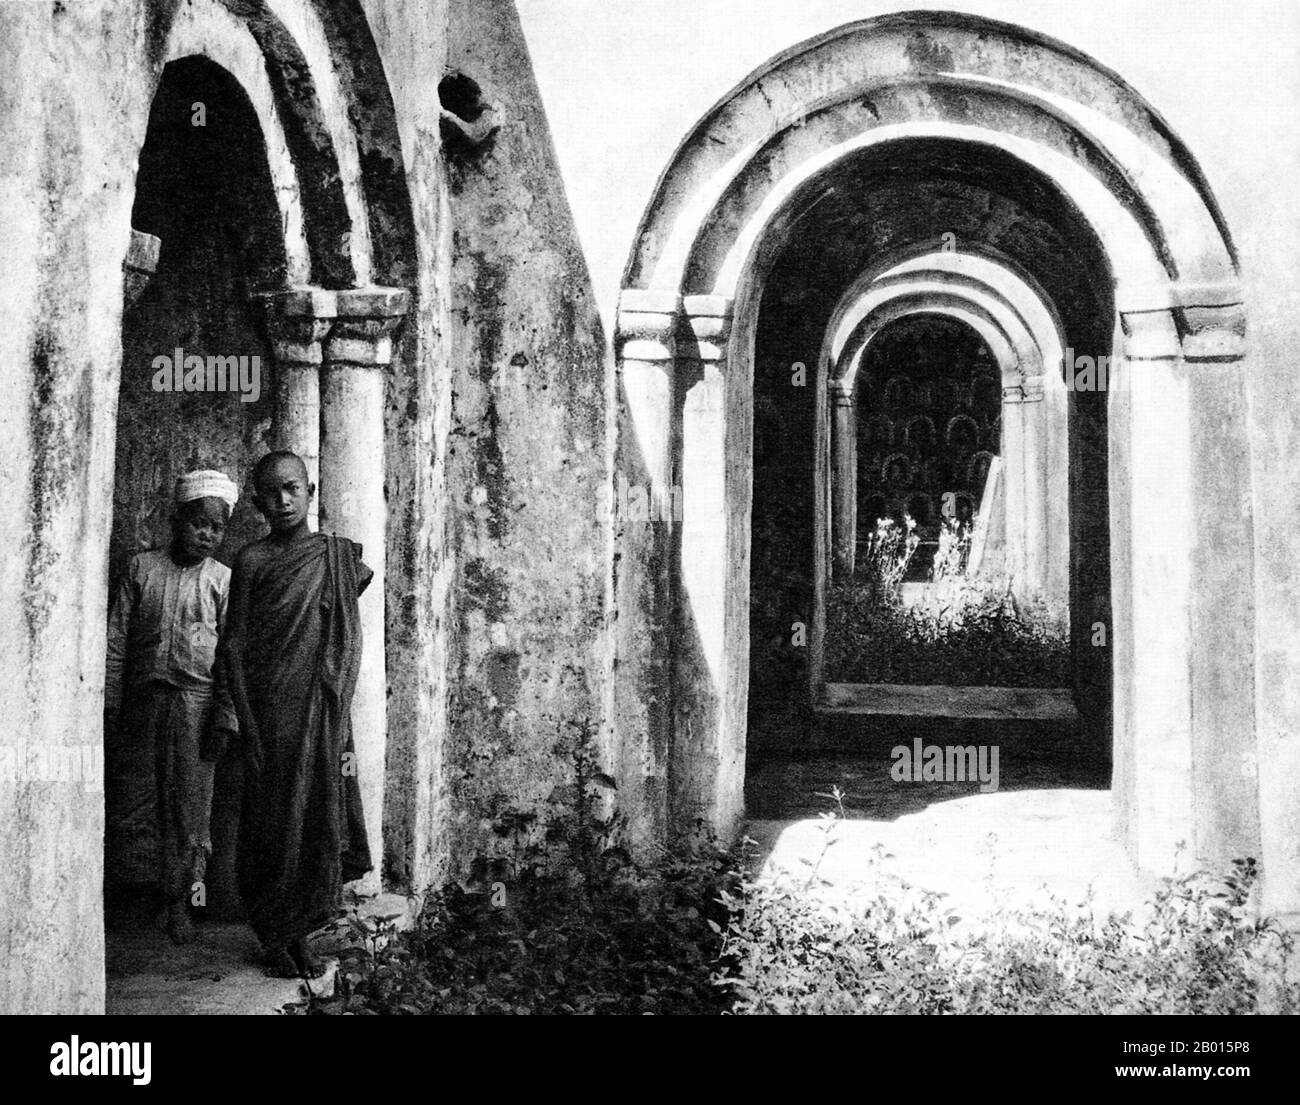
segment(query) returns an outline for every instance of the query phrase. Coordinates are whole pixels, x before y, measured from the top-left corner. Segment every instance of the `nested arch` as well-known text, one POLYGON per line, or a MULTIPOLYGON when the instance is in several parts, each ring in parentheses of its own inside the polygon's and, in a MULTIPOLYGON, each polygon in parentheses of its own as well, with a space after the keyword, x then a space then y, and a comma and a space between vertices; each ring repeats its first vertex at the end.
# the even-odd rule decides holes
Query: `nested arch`
MULTIPOLYGON (((424 405, 406 401, 423 384, 409 367, 423 335, 415 325, 390 338, 420 275, 406 171, 393 103, 375 42, 357 0, 192 1, 172 7, 158 33, 150 124, 142 128, 132 225, 163 240, 159 265, 149 286, 123 313, 116 463, 105 474, 116 501, 109 568, 167 526, 158 491, 177 471, 218 466, 242 484, 256 457, 272 446, 291 448, 304 458, 337 527, 364 542, 378 585, 370 592, 367 635, 382 646, 363 657, 362 677, 373 689, 353 707, 365 711, 366 809, 375 854, 410 856, 418 850, 403 766, 417 741, 418 674, 407 676, 409 641, 384 648, 384 619, 398 608, 384 594, 392 587, 409 593, 409 564, 388 552, 410 544, 409 518, 389 519, 376 500, 393 483, 410 490, 414 466, 407 425, 424 405), (237 363, 258 381, 246 396, 154 395, 146 370, 160 350, 169 356, 183 344, 186 357, 237 363), (350 390, 352 364, 331 360, 326 334, 340 339, 333 350, 376 359, 375 371, 363 371, 364 403, 350 390), (383 670, 393 650, 401 661, 390 685, 383 670), (190 118, 190 87, 208 101, 190 118), (385 691, 403 708, 384 718, 385 691), (208 143, 201 167, 185 154, 208 143), (365 494, 349 498, 346 481, 353 477, 365 494), (367 441, 364 460, 356 461, 356 441, 367 441)), ((260 532, 260 523, 245 496, 230 521, 226 553, 260 532)))
MULTIPOLYGON (((1059 374, 1065 341, 1063 326, 1051 302, 1036 281, 1005 257, 953 249, 921 247, 887 256, 863 272, 843 294, 827 327, 823 361, 832 366, 844 365, 846 351, 860 344, 860 326, 885 297, 884 290, 927 280, 938 281, 936 291, 987 303, 994 312, 1009 312, 1007 333, 1015 332, 1023 363, 1029 363, 1022 334, 1030 340, 1041 368, 1035 370, 1059 374)), ((1006 377, 1007 384, 1018 382, 1006 377)))
MULTIPOLYGON (((898 272, 908 265, 889 265, 855 283, 839 304, 827 332, 818 372, 829 376, 825 388, 831 400, 825 416, 817 416, 815 515, 829 515, 829 525, 814 527, 814 564, 826 563, 828 529, 836 574, 853 576, 857 529, 857 417, 835 419, 833 407, 846 397, 866 415, 859 373, 874 339, 902 319, 936 314, 963 323, 979 335, 999 367, 998 401, 1003 432, 1001 493, 995 502, 1005 521, 1008 581, 1019 596, 1041 598, 1060 610, 1068 607, 1069 511, 1067 477, 1069 466, 1068 403, 1059 371, 1061 352, 1060 339, 1046 309, 1022 302, 1023 314, 998 290, 1015 277, 994 264, 983 272, 989 283, 969 277, 951 284, 932 280, 944 270, 928 269, 923 255, 909 272, 898 272), (835 494, 836 485, 853 485, 842 494, 835 494), (1026 314, 1038 324, 1031 330, 1026 314)), ((818 581, 814 596, 814 657, 819 659, 824 628, 824 584, 818 581)), ((809 672, 814 686, 822 677, 816 665, 809 672)), ((958 254, 951 265, 961 268, 958 254)))
POLYGON ((256 8, 226 0, 196 0, 179 7, 168 29, 163 61, 168 64, 189 57, 202 57, 228 71, 247 94, 257 114, 281 212, 288 264, 285 283, 341 288, 369 284, 372 276, 372 237, 358 161, 356 137, 347 116, 344 94, 335 75, 319 18, 307 0, 278 0, 256 8))
MULTIPOLYGON (((1188 627, 1214 601, 1212 580, 1191 586, 1200 567, 1170 564, 1170 540, 1192 543, 1202 518, 1194 487, 1200 465, 1193 396, 1224 381, 1191 384, 1180 367, 1210 360, 1220 367, 1242 359, 1244 318, 1234 245, 1196 161, 1149 103, 1113 72, 1059 41, 1007 24, 955 13, 911 12, 850 24, 798 45, 758 69, 718 103, 686 137, 655 187, 625 269, 616 340, 620 369, 620 460, 634 475, 680 472, 687 512, 680 525, 642 539, 621 534, 615 697, 638 722, 619 742, 647 804, 666 792, 672 821, 702 816, 725 832, 739 825, 747 693, 750 446, 757 323, 774 265, 804 239, 826 252, 857 236, 863 248, 836 268, 813 252, 802 258, 844 288, 887 254, 918 249, 949 232, 972 253, 1002 254, 1027 275, 1042 304, 1032 328, 1049 345, 1120 359, 1121 394, 1070 397, 1081 431, 1070 438, 1072 519, 1106 517, 1119 545, 1112 578, 1106 533, 1098 556, 1072 564, 1072 587, 1095 596, 1080 610, 1085 621, 1106 620, 1115 601, 1117 789, 1129 796, 1187 782, 1190 745, 1210 738, 1203 722, 1192 721, 1192 688, 1209 661, 1188 627), (671 663, 649 660, 637 638, 663 623, 680 627, 671 663), (651 686, 667 707, 657 714, 637 706, 651 686), (1160 602, 1189 614, 1160 620, 1160 602)), ((1136 853, 1166 856, 1191 817, 1187 806, 1128 824, 1136 853)), ((1109 677, 1097 668, 1076 690, 1110 699, 1109 677)), ((961 283, 935 271, 934 283, 961 283)), ((824 417, 826 393, 813 400, 824 417)))
POLYGON ((739 276, 741 255, 762 235, 759 227, 809 179, 855 150, 902 139, 942 136, 994 146, 1037 166, 1077 201, 1138 286, 1161 277, 1210 284, 1232 279, 1236 258, 1224 221, 1194 159, 1152 107, 1119 77, 1068 46, 1019 27, 967 15, 917 12, 880 17, 836 29, 773 59, 721 100, 685 140, 661 178, 641 225, 625 274, 625 285, 730 295, 739 276))
POLYGON ((1042 352, 1028 326, 1006 306, 980 287, 905 277, 878 283, 856 303, 842 340, 831 342, 830 356, 824 363, 831 369, 832 383, 842 382, 853 388, 868 345, 886 327, 899 318, 926 313, 947 315, 964 322, 979 334, 996 359, 1005 386, 1018 386, 1026 375, 1038 375, 1041 371, 1042 352))

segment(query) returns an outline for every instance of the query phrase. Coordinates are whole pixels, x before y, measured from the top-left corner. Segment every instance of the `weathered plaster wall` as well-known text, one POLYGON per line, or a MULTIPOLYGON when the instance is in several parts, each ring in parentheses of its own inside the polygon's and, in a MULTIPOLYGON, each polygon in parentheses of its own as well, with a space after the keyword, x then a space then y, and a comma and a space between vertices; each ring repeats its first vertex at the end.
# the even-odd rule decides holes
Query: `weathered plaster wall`
POLYGON ((0 411, 3 458, 0 503, 16 544, 2 562, 0 712, 8 721, 0 735, 6 770, 0 780, 0 1008, 7 1012, 95 1012, 103 1005, 102 859, 103 795, 85 776, 54 778, 47 757, 64 752, 93 761, 100 755, 106 585, 123 284, 121 265, 128 246, 135 161, 144 133, 161 22, 168 4, 8 4, 0 8, 0 131, 5 137, 0 192, 0 248, 21 278, 8 282, 0 307, 5 401, 0 411))
MULTIPOLYGON (((0 304, 5 337, 4 477, 0 494, 21 546, 5 562, 2 655, 6 679, 0 706, 12 723, 0 739, 0 858, 0 1010, 93 1012, 103 1008, 102 838, 101 723, 105 608, 123 314, 122 264, 130 234, 137 165, 177 3, 156 2, 5 5, 0 10, 0 41, 6 77, 0 92, 5 151, 0 240, 14 266, 28 274, 0 304), (56 754, 78 757, 59 776, 56 754), (90 763, 90 782, 81 779, 81 757, 90 763)), ((409 785, 395 789, 386 860, 397 882, 428 885, 446 863, 445 839, 437 830, 446 684, 440 638, 449 596, 440 448, 446 444, 448 375, 445 371, 447 217, 437 131, 438 108, 423 75, 440 70, 445 44, 445 5, 376 5, 374 38, 356 4, 335 2, 317 7, 339 82, 349 93, 341 107, 362 136, 353 170, 369 197, 370 278, 412 288, 415 307, 392 378, 387 425, 391 522, 388 584, 396 739, 389 743, 390 772, 409 785), (394 97, 385 85, 384 67, 401 79, 394 97), (381 64, 375 38, 389 51, 381 64)), ((214 459, 237 469, 259 447, 260 410, 195 425, 129 413, 123 472, 130 498, 119 555, 165 525, 157 516, 135 525, 167 478, 167 465, 214 459), (196 452, 177 442, 154 471, 149 455, 170 432, 184 437, 184 426, 206 440, 196 452)), ((232 241, 208 242, 179 270, 126 334, 132 359, 178 325, 206 341, 215 335, 256 346, 261 336, 232 302, 268 274, 232 263, 232 241)), ((314 278, 347 285, 358 255, 334 204, 308 213, 307 238, 321 254, 314 278)), ((323 120, 298 118, 289 144, 312 164, 329 142, 323 120)), ((311 92, 300 67, 282 93, 292 99, 311 92)), ((308 192, 338 186, 307 171, 308 192)), ((275 271, 275 258, 253 255, 252 269, 275 271)))
POLYGON ((447 643, 452 620, 455 506, 447 489, 452 403, 448 275, 451 222, 442 161, 436 86, 447 56, 447 0, 417 5, 365 0, 361 5, 369 29, 352 19, 336 33, 355 42, 372 36, 387 88, 378 87, 379 72, 353 73, 354 100, 363 112, 381 116, 384 127, 369 125, 359 116, 359 158, 372 174, 372 189, 390 198, 370 215, 376 237, 377 281, 409 288, 413 298, 388 388, 386 422, 388 529, 386 609, 389 690, 385 808, 385 873, 398 886, 422 888, 440 881, 450 862, 446 784, 448 707, 453 682, 447 643), (399 226, 402 205, 409 204, 410 228, 399 226))
MULTIPOLYGON (((1300 388, 1293 365, 1300 338, 1295 258, 1300 254, 1300 229, 1287 182, 1295 178, 1300 151, 1294 127, 1279 121, 1273 141, 1260 141, 1260 130, 1240 121, 1280 119, 1300 95, 1300 12, 1286 0, 1202 3, 1173 10, 1132 0, 1105 0, 1091 5, 1046 5, 1028 0, 952 0, 898 4, 867 0, 810 0, 806 3, 753 5, 741 0, 703 0, 687 7, 665 0, 615 6, 594 0, 518 0, 521 16, 602 315, 609 324, 640 214, 677 145, 712 104, 758 64, 818 33, 851 21, 906 9, 960 10, 1018 24, 1059 38, 1115 70, 1153 104, 1197 157, 1237 242, 1247 300, 1249 358, 1246 366, 1256 550, 1254 596, 1259 615, 1254 666, 1259 742, 1257 761, 1237 765, 1241 777, 1259 789, 1263 855, 1277 873, 1267 888, 1271 908, 1300 911, 1300 794, 1290 782, 1300 770, 1300 541, 1300 504, 1292 490, 1300 473, 1300 388), (593 106, 619 126, 592 126, 593 106)), ((1196 613, 1196 632, 1202 640, 1222 639, 1223 668, 1213 678, 1237 682, 1252 675, 1231 655, 1241 650, 1228 628, 1240 612, 1196 613)), ((1238 807, 1242 798, 1221 773, 1222 786, 1202 778, 1195 800, 1202 809, 1215 802, 1238 807)), ((1218 540, 1241 541, 1244 534, 1230 528, 1203 537, 1196 555, 1204 568, 1218 540)), ((1212 497, 1232 479, 1207 461, 1197 469, 1212 497)), ((1224 824, 1225 839, 1249 839, 1249 827, 1224 824)), ((1197 439, 1216 449, 1209 426, 1200 428, 1197 439)))
POLYGON ((538 839, 549 821, 573 809, 575 757, 580 740, 594 747, 600 738, 605 546, 605 342, 517 17, 509 0, 477 0, 452 7, 449 67, 476 82, 499 115, 500 129, 478 148, 459 139, 447 145, 453 228, 453 402, 449 480, 456 503, 459 603, 453 633, 457 652, 450 729, 451 847, 459 862, 538 839))

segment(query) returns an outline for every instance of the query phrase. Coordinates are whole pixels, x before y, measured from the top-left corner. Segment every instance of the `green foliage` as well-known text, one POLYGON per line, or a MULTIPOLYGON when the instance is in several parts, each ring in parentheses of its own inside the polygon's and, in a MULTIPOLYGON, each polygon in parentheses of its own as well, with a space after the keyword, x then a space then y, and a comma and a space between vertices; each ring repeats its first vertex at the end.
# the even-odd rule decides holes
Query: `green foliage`
POLYGON ((864 588, 879 602, 886 603, 896 600, 899 589, 919 543, 915 522, 909 517, 905 517, 905 524, 900 526, 893 519, 885 518, 879 520, 875 529, 862 544, 861 557, 856 566, 864 588))
POLYGON ((652 865, 635 865, 617 844, 606 798, 614 783, 597 770, 589 730, 579 723, 572 734, 576 793, 539 836, 507 815, 502 831, 526 830, 532 840, 521 854, 484 857, 464 879, 429 897, 412 932, 396 932, 397 916, 349 917, 333 997, 312 999, 302 1012, 337 1015, 516 1014, 1019 1013, 1300 1013, 1300 983, 1292 966, 1294 938, 1254 909, 1255 861, 1239 859, 1225 876, 1196 873, 1168 881, 1141 915, 1097 917, 1088 902, 1076 910, 1055 899, 1047 909, 1006 910, 993 927, 964 924, 938 894, 917 890, 883 872, 873 894, 846 899, 828 895, 820 871, 844 813, 840 790, 825 795, 838 807, 823 817, 823 845, 802 878, 754 878, 751 859, 697 839, 652 865))
POLYGON ((352 917, 349 944, 341 954, 334 997, 310 1002, 309 1012, 331 1014, 464 1014, 717 1013, 725 1007, 725 996, 712 981, 727 915, 719 899, 737 880, 730 857, 707 840, 695 840, 650 866, 636 866, 616 840, 619 823, 611 807, 615 781, 599 769, 594 726, 582 719, 562 726, 555 750, 572 764, 572 782, 552 797, 547 815, 504 807, 493 820, 499 849, 471 863, 468 877, 429 897, 413 932, 393 932, 391 918, 370 922, 352 917))
POLYGON ((626 864, 613 852, 594 860, 589 870, 548 873, 527 867, 516 880, 485 884, 454 884, 428 900, 414 932, 391 934, 381 943, 372 932, 359 932, 354 949, 344 953, 334 998, 312 1002, 309 1012, 335 1014, 717 1014, 726 1008, 726 995, 712 980, 727 916, 719 900, 735 883, 727 854, 704 847, 645 869, 626 864))
POLYGON ((1110 914, 1103 918, 1055 899, 1048 909, 1007 911, 993 929, 966 926, 939 896, 898 883, 849 903, 831 901, 794 881, 746 881, 738 892, 723 899, 733 916, 725 932, 721 978, 732 990, 736 1014, 929 1014, 1300 1013, 1300 984, 1287 980, 1294 939, 1269 921, 1257 918, 1249 900, 1256 875, 1254 860, 1239 860, 1225 877, 1198 873, 1165 882, 1143 920, 1110 914))
POLYGON ((970 528, 945 522, 929 585, 920 601, 905 605, 902 599, 902 579, 914 545, 908 533, 884 519, 866 546, 866 557, 853 581, 830 588, 827 595, 826 671, 829 682, 850 682, 1052 687, 1069 685, 1072 672, 1065 616, 1040 604, 1018 603, 1008 590, 962 574, 970 543, 970 528))

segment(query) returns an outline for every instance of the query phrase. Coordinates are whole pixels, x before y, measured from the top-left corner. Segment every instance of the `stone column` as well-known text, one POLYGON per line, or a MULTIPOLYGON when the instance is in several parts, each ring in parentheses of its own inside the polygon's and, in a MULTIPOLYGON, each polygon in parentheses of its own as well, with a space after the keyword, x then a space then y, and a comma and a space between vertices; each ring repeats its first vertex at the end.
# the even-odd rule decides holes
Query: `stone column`
POLYGON ((1026 535, 1027 531, 1026 504, 1025 395, 1022 377, 1020 383, 1004 386, 1002 390, 1002 445, 1005 515, 1005 569, 1015 594, 1023 593, 1027 576, 1026 535))
POLYGON ((1113 790, 1120 835, 1141 870, 1171 874, 1178 844, 1194 842, 1191 782, 1192 694, 1190 615, 1192 597, 1191 550, 1196 541, 1190 432, 1191 400, 1177 329, 1170 309, 1124 312, 1121 354, 1110 377, 1109 417, 1112 573, 1114 748, 1113 790))
POLYGON ((1023 578, 1020 582, 1020 593, 1029 596, 1042 597, 1045 587, 1046 573, 1047 511, 1046 405, 1044 401, 1044 385, 1042 376, 1025 377, 1022 382, 1021 417, 1021 446, 1023 490, 1023 527, 1021 547, 1023 578))
POLYGON ((386 525, 384 427, 386 375, 392 360, 393 336, 408 309, 409 293, 403 289, 368 287, 335 292, 335 320, 323 344, 320 392, 320 522, 322 531, 347 537, 361 544, 363 557, 375 575, 359 602, 363 643, 360 671, 352 707, 352 723, 361 793, 374 870, 351 887, 358 893, 372 895, 380 891, 384 844, 382 830, 386 743, 385 572, 386 525))
MULTIPOLYGON (((293 451, 304 460, 310 482, 320 489, 320 371, 322 360, 322 341, 332 325, 336 311, 336 292, 315 287, 299 287, 261 295, 274 358, 273 411, 269 443, 272 449, 293 451)), ((315 497, 309 509, 309 525, 314 530, 319 528, 319 497, 315 497)))
POLYGON ((1062 382, 1059 363, 1045 377, 1045 392, 1043 406, 1043 425, 1045 433, 1044 458, 1046 497, 1046 564, 1044 574, 1044 588, 1049 604, 1055 609, 1065 611, 1069 606, 1070 552, 1069 395, 1062 382))
POLYGON ((673 648, 673 713, 669 808, 671 829, 678 833, 691 832, 701 821, 726 840, 738 833, 743 815, 743 788, 745 721, 743 704, 748 675, 748 543, 740 533, 749 521, 740 504, 747 503, 752 453, 746 444, 753 431, 737 417, 744 408, 738 385, 726 372, 726 356, 731 324, 731 302, 723 296, 702 295, 683 298, 685 321, 677 347, 677 401, 681 414, 679 477, 684 507, 680 530, 680 569, 673 648))
POLYGON ((676 343, 682 298, 674 292, 625 288, 620 299, 616 335, 618 409, 610 516, 614 549, 613 603, 616 611, 609 662, 612 686, 610 759, 618 787, 620 812, 626 817, 629 843, 642 855, 651 856, 666 838, 671 708, 673 611, 672 546, 677 523, 670 508, 667 517, 642 517, 631 509, 634 501, 642 503, 658 489, 670 491, 675 486, 676 407, 676 343))
POLYGON ((1222 869, 1234 857, 1263 854, 1265 901, 1279 888, 1269 882, 1270 856, 1280 843, 1270 835, 1270 809, 1290 783, 1274 783, 1275 771, 1260 770, 1255 711, 1254 535, 1245 390, 1244 315, 1236 287, 1169 287, 1163 304, 1121 310, 1122 352, 1109 386, 1114 697, 1114 793, 1119 833, 1141 868, 1169 875, 1181 841, 1192 853, 1183 859, 1222 869))
POLYGON ((1281 911, 1297 900, 1297 872, 1282 856, 1295 851, 1294 820, 1275 816, 1283 809, 1296 810, 1295 768, 1300 761, 1293 746, 1275 732, 1258 731, 1255 679, 1272 682, 1268 665, 1256 671, 1256 570, 1257 550, 1246 390, 1248 367, 1244 311, 1237 288, 1186 288, 1175 315, 1187 377, 1192 418, 1188 428, 1194 541, 1188 552, 1191 560, 1190 619, 1192 700, 1191 776, 1196 858, 1218 870, 1242 856, 1261 856, 1264 907, 1281 911))
POLYGON ((854 573, 857 537, 857 467, 856 412, 852 382, 832 381, 828 391, 832 409, 833 489, 832 512, 833 558, 833 579, 845 583, 851 581, 854 573))

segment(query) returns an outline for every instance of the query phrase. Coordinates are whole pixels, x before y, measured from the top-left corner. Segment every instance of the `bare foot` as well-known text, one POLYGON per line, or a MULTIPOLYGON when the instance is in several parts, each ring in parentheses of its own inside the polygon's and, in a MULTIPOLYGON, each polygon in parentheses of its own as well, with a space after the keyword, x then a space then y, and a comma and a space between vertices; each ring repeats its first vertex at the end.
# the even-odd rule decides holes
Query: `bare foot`
POLYGON ((316 956, 312 953, 304 938, 298 938, 289 944, 289 952, 299 969, 302 977, 312 979, 320 977, 325 972, 325 964, 316 956))
POLYGON ((283 978, 299 978, 301 971, 285 945, 274 949, 266 950, 266 973, 272 977, 283 978))
POLYGON ((180 946, 190 943, 193 938, 193 926, 189 913, 187 904, 184 900, 170 903, 168 908, 167 923, 167 931, 172 941, 180 946))

